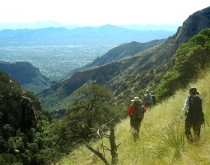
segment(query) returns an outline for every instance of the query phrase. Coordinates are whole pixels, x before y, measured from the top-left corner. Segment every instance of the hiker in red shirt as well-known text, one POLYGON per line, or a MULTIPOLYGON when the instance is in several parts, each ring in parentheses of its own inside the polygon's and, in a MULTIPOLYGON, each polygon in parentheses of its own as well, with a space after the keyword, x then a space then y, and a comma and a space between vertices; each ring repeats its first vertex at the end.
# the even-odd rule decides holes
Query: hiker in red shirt
POLYGON ((132 101, 133 102, 128 109, 127 112, 130 117, 130 124, 134 131, 134 140, 138 139, 139 137, 139 133, 141 122, 144 116, 145 111, 146 113, 146 108, 144 106, 142 102, 142 100, 137 97, 134 97, 134 99, 130 101, 132 101))

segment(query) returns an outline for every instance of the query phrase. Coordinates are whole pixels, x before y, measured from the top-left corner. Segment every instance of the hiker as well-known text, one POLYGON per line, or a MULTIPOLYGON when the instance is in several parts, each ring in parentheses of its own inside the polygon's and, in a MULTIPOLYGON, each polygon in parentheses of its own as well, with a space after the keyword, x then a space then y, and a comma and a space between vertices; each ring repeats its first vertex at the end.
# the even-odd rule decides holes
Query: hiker
POLYGON ((143 96, 143 103, 146 108, 150 108, 152 106, 153 100, 152 102, 152 97, 149 91, 150 90, 146 90, 144 95, 143 96))
POLYGON ((130 124, 134 131, 134 140, 135 140, 140 137, 139 136, 140 127, 141 123, 144 116, 145 111, 146 113, 146 108, 143 106, 142 101, 142 100, 137 97, 133 97, 135 98, 132 100, 131 99, 132 103, 129 107, 127 111, 128 115, 129 113, 130 119, 130 124))
POLYGON ((156 103, 156 96, 154 92, 155 91, 151 91, 152 103, 154 106, 156 103))
POLYGON ((186 99, 184 106, 182 110, 185 114, 186 115, 185 124, 185 133, 187 138, 189 142, 194 142, 200 139, 200 134, 201 126, 204 122, 204 115, 202 111, 202 99, 198 96, 197 95, 199 94, 196 88, 192 87, 194 88, 190 88, 189 91, 190 96, 186 99), (194 139, 193 137, 190 129, 193 128, 194 135, 194 139))

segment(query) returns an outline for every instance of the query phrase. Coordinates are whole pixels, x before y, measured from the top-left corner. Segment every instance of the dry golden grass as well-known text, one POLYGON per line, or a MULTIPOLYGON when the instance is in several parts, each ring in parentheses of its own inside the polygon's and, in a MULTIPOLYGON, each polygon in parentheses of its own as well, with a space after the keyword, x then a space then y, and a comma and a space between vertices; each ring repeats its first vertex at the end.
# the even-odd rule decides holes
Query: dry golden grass
MULTIPOLYGON (((136 142, 133 140, 130 129, 129 119, 127 118, 117 125, 115 129, 116 141, 117 144, 121 143, 122 144, 118 147, 119 165, 139 165, 137 164, 146 165, 171 165, 175 164, 180 165, 210 165, 210 126, 206 124, 202 125, 200 142, 192 145, 187 143, 184 133, 184 121, 185 117, 181 110, 185 100, 188 95, 188 89, 177 92, 174 96, 160 104, 155 106, 151 110, 147 112, 141 126, 140 135, 140 139, 136 142)), ((56 165, 103 165, 104 163, 87 149, 84 145, 71 153, 56 165)), ((210 123, 210 71, 202 75, 202 79, 197 82, 188 86, 195 86, 199 91, 203 100, 203 107, 207 122, 210 123)), ((100 147, 100 141, 99 141, 92 144, 93 148, 100 147)), ((110 162, 111 159, 110 154, 107 150, 106 157, 110 162)), ((109 142, 105 140, 106 146, 109 146, 109 142)))

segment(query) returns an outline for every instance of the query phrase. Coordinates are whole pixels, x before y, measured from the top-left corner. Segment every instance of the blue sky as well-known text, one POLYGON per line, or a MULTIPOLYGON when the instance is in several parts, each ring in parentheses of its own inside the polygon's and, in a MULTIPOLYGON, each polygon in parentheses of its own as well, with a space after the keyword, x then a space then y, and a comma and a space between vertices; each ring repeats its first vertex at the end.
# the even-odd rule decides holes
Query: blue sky
POLYGON ((168 24, 181 25, 188 17, 190 15, 197 11, 210 6, 210 0, 1 0, 0 11, 0 23, 10 23, 25 22, 29 23, 32 22, 52 20, 55 21, 69 24, 84 25, 96 25, 111 24, 115 25, 136 24, 168 24))

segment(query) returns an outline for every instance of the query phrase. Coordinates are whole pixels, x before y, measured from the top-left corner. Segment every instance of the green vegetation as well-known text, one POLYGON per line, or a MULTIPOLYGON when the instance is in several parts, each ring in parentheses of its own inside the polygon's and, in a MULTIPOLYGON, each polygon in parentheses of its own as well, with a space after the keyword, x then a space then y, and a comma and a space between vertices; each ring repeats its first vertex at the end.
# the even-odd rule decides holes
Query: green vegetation
POLYGON ((112 95, 108 89, 102 86, 100 86, 92 82, 84 86, 74 93, 75 99, 69 106, 69 108, 65 116, 61 119, 55 122, 54 123, 51 132, 54 139, 53 141, 56 142, 56 147, 59 152, 67 153, 73 149, 77 146, 88 142, 92 139, 96 138, 95 129, 97 129, 101 126, 111 121, 113 124, 118 123, 121 119, 125 117, 125 115, 122 110, 120 106, 114 107, 112 103, 112 95))
POLYGON ((0 165, 48 165, 59 160, 77 147, 87 143, 92 140, 97 139, 95 131, 101 126, 112 121, 113 126, 123 118, 125 118, 125 114, 121 106, 114 106, 112 101, 113 97, 111 93, 107 88, 98 85, 93 82, 90 82, 74 93, 74 101, 72 101, 66 114, 62 119, 53 119, 46 111, 42 111, 37 97, 31 92, 23 91, 18 84, 9 84, 13 81, 6 73, 0 72, 0 84, 2 88, 0 102, 0 155, 0 165), (30 117, 28 111, 32 112, 35 110, 35 116, 30 117), (34 103, 33 106, 29 106, 29 109, 26 109, 30 103, 34 103), (25 119, 29 119, 32 122, 26 123, 25 119), (28 99, 30 102, 25 103, 28 99))
MULTIPOLYGON (((123 165, 136 164, 189 164, 189 162, 194 162, 204 164, 210 164, 208 155, 209 151, 208 146, 210 142, 208 133, 210 129, 209 127, 202 127, 202 137, 201 141, 194 145, 191 145, 187 143, 184 132, 184 114, 182 114, 181 109, 188 94, 186 87, 189 87, 189 82, 194 81, 200 78, 196 84, 190 84, 190 86, 196 86, 199 90, 204 101, 204 112, 206 117, 206 121, 209 121, 209 108, 210 102, 208 101, 210 96, 209 86, 210 82, 209 76, 210 72, 204 73, 204 71, 209 65, 209 39, 210 29, 206 29, 194 37, 187 43, 182 45, 177 51, 174 57, 169 61, 168 68, 169 70, 169 64, 174 66, 164 77, 164 78, 157 90, 157 95, 159 99, 165 99, 163 103, 154 107, 149 111, 147 112, 141 128, 141 137, 138 142, 134 142, 129 129, 129 119, 123 120, 120 124, 116 126, 116 139, 118 144, 122 143, 118 149, 119 163, 123 165), (199 153, 193 154, 199 149, 199 153), (175 58, 175 64, 172 63, 175 58), (165 98, 170 97, 169 100, 165 98), (160 95, 164 92, 164 95, 160 95), (171 92, 166 90, 171 90, 171 92)), ((72 164, 103 164, 103 162, 89 151, 86 147, 82 145, 74 151, 65 159, 58 163, 59 165, 72 164), (81 157, 77 156, 79 155, 84 155, 81 157)), ((100 148, 101 141, 90 141, 91 145, 95 148, 100 148)), ((135 86, 133 86, 133 89, 124 85, 121 91, 125 90, 136 91, 135 86)), ((106 157, 110 162, 111 158, 107 151, 106 157)), ((155 74, 156 69, 150 72, 151 76, 155 74)), ((103 144, 108 145, 108 140, 103 144)), ((138 78, 140 73, 135 76, 138 78)), ((161 65, 160 70, 164 68, 161 65)), ((146 79, 144 83, 148 82, 146 79)))
POLYGON ((171 70, 171 71, 166 74, 161 81, 156 90, 158 99, 161 100, 173 95, 176 91, 176 90, 185 88, 189 82, 193 81, 191 80, 196 80, 200 74, 204 69, 210 65, 210 29, 204 29, 197 35, 192 38, 186 43, 181 45, 176 52, 176 53, 173 58, 175 59, 175 65, 171 70))
MULTIPOLYGON (((209 154, 210 136, 209 134, 210 128, 207 124, 202 126, 201 135, 201 140, 193 144, 188 144, 184 132, 184 123, 185 117, 181 110, 186 97, 188 97, 188 87, 195 86, 199 91, 203 100, 203 107, 206 121, 210 122, 210 72, 209 65, 210 59, 209 55, 210 49, 210 29, 205 29, 177 49, 179 45, 189 39, 187 35, 180 37, 185 27, 190 25, 186 22, 186 26, 175 35, 159 45, 143 52, 137 54, 132 57, 128 57, 102 66, 89 69, 83 72, 78 72, 69 79, 52 84, 52 87, 39 95, 46 96, 47 105, 55 106, 69 105, 64 117, 60 119, 54 119, 46 112, 42 110, 38 98, 31 92, 23 91, 18 83, 10 78, 7 74, 0 72, 0 164, 9 165, 47 165, 55 163, 59 165, 76 164, 94 164, 101 165, 104 163, 86 147, 86 145, 97 149, 107 160, 107 162, 111 162, 110 150, 103 146, 109 146, 109 140, 100 138, 102 136, 99 128, 103 127, 103 131, 109 134, 107 127, 107 123, 112 123, 115 129, 115 134, 116 144, 122 144, 117 146, 118 164, 125 165, 141 164, 145 165, 192 164, 210 164, 209 154), (145 88, 153 89, 160 82, 156 92, 158 99, 163 101, 147 111, 143 120, 140 132, 140 139, 135 142, 130 131, 130 127, 129 118, 126 118, 126 111, 134 95, 139 96, 145 88), (114 91, 113 93, 104 86, 105 85, 114 91), (124 104, 116 104, 122 101, 124 104)), ((62 107, 60 112, 65 113, 62 107)), ((194 33, 189 31, 190 35, 194 33)))
POLYGON ((14 80, 7 74, 3 72, 0 72, 0 165, 28 165, 33 164, 35 165, 46 164, 50 161, 49 156, 52 153, 47 151, 48 147, 47 146, 52 142, 47 141, 46 134, 44 130, 44 125, 49 122, 50 117, 48 113, 42 111, 37 97, 31 92, 23 91, 18 83, 14 80))
MULTIPOLYGON (((210 128, 207 124, 203 125, 201 131, 201 140, 195 144, 188 144, 184 132, 184 121, 185 117, 181 110, 185 100, 188 95, 188 88, 177 91, 175 95, 162 103, 154 107, 149 111, 146 112, 142 125, 140 133, 140 139, 136 142, 134 142, 130 129, 129 119, 122 120, 115 128, 116 137, 116 144, 122 143, 118 148, 118 152, 119 164, 124 165, 131 165, 136 164, 149 165, 153 164, 158 165, 178 164, 182 165, 197 164, 209 164, 210 162, 209 156, 210 148, 209 149, 210 141, 210 136, 209 134, 210 128)), ((83 145, 72 152, 56 165, 81 164, 89 165, 93 164, 102 165, 104 164, 97 156, 93 154, 83 145)), ((210 82, 210 70, 206 73, 202 73, 203 76, 195 83, 188 85, 191 86, 196 86, 199 90, 203 101, 203 107, 206 120, 209 124, 210 118, 210 90, 209 86, 210 82)), ((91 145, 100 149, 101 141, 92 141, 91 145)), ((105 154, 107 159, 110 161, 112 159, 108 150, 105 154)), ((109 146, 108 140, 104 141, 104 145, 109 146)))
POLYGON ((0 71, 0 97, 6 96, 7 97, 11 96, 20 97, 21 93, 21 89, 19 83, 17 82, 13 79, 11 79, 9 75, 5 73, 0 71))

